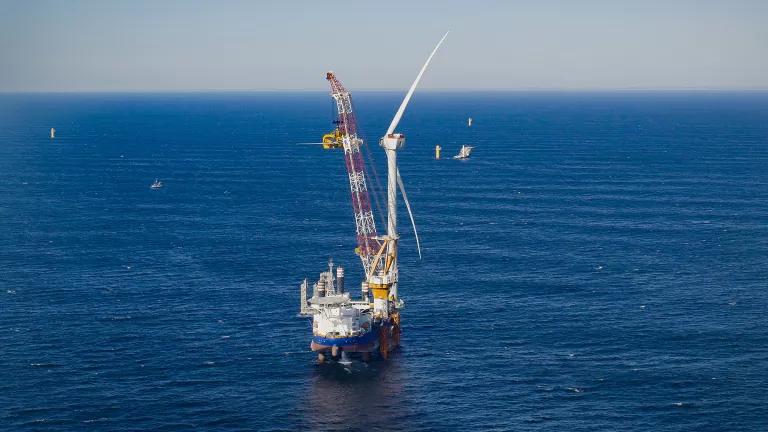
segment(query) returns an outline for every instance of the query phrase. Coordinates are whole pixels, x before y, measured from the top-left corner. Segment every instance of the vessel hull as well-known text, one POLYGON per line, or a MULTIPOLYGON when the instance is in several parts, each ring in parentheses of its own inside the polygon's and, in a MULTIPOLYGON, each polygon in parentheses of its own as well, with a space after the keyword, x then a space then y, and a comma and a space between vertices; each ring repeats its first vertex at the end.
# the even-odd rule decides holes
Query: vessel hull
POLYGON ((377 332, 372 330, 362 335, 352 337, 330 338, 319 336, 314 336, 310 345, 311 350, 318 352, 331 351, 334 346, 346 352, 371 352, 378 348, 378 343, 377 332))
POLYGON ((341 351, 353 353, 362 353, 380 351, 390 352, 399 346, 400 332, 399 326, 393 323, 386 323, 386 324, 375 326, 368 332, 360 336, 338 338, 317 336, 313 336, 310 346, 311 350, 315 352, 331 352, 334 346, 341 351))

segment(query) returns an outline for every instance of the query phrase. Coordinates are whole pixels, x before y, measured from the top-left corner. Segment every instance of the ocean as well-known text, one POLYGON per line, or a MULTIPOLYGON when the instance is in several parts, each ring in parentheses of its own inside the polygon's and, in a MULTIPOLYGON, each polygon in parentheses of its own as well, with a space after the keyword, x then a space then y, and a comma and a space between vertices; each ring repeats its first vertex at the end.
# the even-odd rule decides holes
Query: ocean
MULTIPOLYGON (((423 244, 421 261, 403 208, 401 214, 400 296, 404 299, 402 348, 388 360, 352 366, 318 365, 309 349, 311 324, 298 316, 300 281, 324 270, 329 257, 346 268, 347 287, 358 287, 362 270, 354 251, 355 235, 342 153, 297 143, 317 141, 332 128, 333 105, 326 92, 0 94, 0 431, 252 430, 257 431, 768 431, 768 92, 626 92, 417 92, 399 128, 408 138, 398 160, 423 244), (451 160, 462 144, 476 146, 470 160, 451 160), (445 158, 434 160, 434 145, 441 144, 445 158), (157 177, 166 185, 158 191, 148 187, 157 177)), ((385 173, 383 153, 377 145, 402 97, 400 92, 355 92, 357 117, 382 185, 385 173)))

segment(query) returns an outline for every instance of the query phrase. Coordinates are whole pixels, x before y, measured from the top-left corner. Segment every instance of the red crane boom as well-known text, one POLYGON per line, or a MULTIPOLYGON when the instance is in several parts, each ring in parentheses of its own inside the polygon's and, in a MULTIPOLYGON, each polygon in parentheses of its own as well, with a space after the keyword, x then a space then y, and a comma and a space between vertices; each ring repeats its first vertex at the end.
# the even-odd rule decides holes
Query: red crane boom
POLYGON ((366 275, 370 274, 371 267, 374 256, 379 251, 379 244, 376 239, 377 235, 374 217, 371 207, 364 162, 361 151, 362 139, 357 136, 357 127, 350 94, 332 72, 328 72, 326 76, 331 88, 331 95, 335 101, 338 115, 339 128, 341 132, 345 160, 349 181, 353 211, 355 219, 358 249, 358 253, 361 258, 366 275))

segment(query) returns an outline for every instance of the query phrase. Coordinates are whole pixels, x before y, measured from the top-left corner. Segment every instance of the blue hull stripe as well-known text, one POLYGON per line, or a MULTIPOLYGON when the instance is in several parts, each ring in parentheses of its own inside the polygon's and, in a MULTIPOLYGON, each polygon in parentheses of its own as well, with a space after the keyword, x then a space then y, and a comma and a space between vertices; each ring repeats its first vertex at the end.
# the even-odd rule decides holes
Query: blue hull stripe
POLYGON ((353 337, 337 338, 326 338, 318 336, 313 336, 313 341, 318 344, 328 346, 366 345, 376 340, 377 334, 378 332, 374 331, 370 331, 362 335, 353 337))

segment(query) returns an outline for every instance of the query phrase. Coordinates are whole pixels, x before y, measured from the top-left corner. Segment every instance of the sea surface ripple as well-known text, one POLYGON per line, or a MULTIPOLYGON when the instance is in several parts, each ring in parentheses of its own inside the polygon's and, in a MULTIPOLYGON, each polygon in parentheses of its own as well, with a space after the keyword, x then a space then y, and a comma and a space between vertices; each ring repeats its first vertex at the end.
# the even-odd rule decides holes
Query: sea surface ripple
MULTIPOLYGON (((75 94, 2 94, 0 102, 0 430, 185 431, 189 430, 498 431, 521 430, 594 431, 758 431, 768 423, 768 93, 670 92, 547 93, 417 93, 399 129, 409 137, 399 159, 422 240, 424 257, 420 262, 404 212, 401 217, 401 294, 405 300, 403 347, 390 361, 345 368, 317 366, 308 348, 311 328, 298 314, 298 283, 322 271, 329 256, 346 267, 350 286, 358 286, 361 270, 354 253, 354 229, 341 152, 296 143, 316 141, 332 127, 332 105, 327 93, 75 94), (477 147, 469 161, 449 159, 463 143, 477 147), (433 160, 433 147, 442 146, 445 159, 433 160), (160 191, 148 188, 156 177, 166 184, 160 191)), ((380 176, 385 175, 384 161, 377 143, 401 99, 401 93, 354 93, 360 127, 380 176)))

